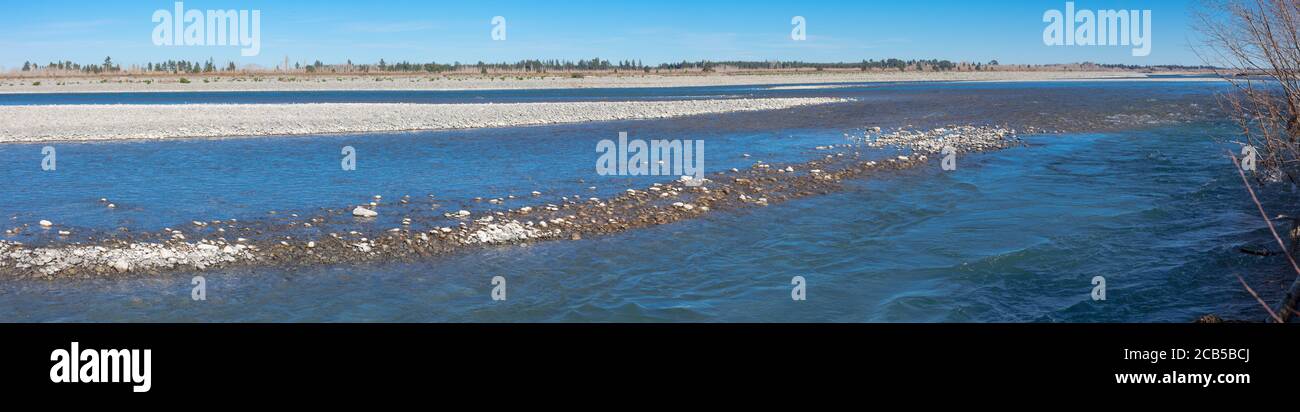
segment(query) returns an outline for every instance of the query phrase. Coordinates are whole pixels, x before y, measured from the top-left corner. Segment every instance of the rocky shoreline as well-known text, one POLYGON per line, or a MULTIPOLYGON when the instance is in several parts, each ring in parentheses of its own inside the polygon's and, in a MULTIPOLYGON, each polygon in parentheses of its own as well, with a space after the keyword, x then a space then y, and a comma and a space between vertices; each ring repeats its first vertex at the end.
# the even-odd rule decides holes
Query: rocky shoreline
MULTIPOLYGON (((853 143, 814 148, 825 155, 805 163, 772 165, 759 160, 746 169, 733 169, 709 175, 703 182, 687 178, 626 191, 609 199, 566 194, 547 202, 540 191, 508 201, 531 204, 514 208, 430 212, 425 202, 436 203, 436 198, 415 199, 407 195, 390 202, 379 196, 362 205, 325 209, 314 217, 292 215, 282 222, 196 221, 182 228, 130 235, 106 234, 94 244, 74 244, 33 247, 0 239, 0 273, 23 278, 84 277, 154 274, 252 265, 316 265, 421 258, 477 248, 551 240, 573 240, 688 220, 714 212, 762 207, 789 200, 838 191, 843 181, 929 165, 938 168, 943 147, 952 147, 958 154, 998 150, 1021 144, 1014 129, 962 126, 923 131, 870 129, 861 136, 851 136, 853 143), (403 217, 395 227, 366 233, 345 229, 349 224, 395 213, 403 217)), ((496 206, 507 199, 475 199, 496 206)))
POLYGON ((507 103, 495 104, 325 103, 297 104, 221 104, 0 106, 0 143, 19 143, 217 137, 235 137, 386 132, 504 127, 604 121, 657 119, 701 115, 786 109, 804 106, 848 102, 842 98, 763 98, 759 99, 719 99, 664 101, 507 103))

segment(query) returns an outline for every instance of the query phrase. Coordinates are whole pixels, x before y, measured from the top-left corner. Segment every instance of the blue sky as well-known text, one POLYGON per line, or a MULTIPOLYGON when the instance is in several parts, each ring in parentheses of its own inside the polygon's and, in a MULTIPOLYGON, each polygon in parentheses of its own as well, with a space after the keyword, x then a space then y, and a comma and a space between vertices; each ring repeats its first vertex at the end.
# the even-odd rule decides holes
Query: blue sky
POLYGON ((262 51, 257 57, 241 57, 237 47, 156 47, 150 38, 156 24, 150 20, 155 10, 174 8, 174 1, 10 1, 0 16, 0 67, 16 68, 26 61, 72 60, 80 63, 101 62, 106 55, 125 65, 177 58, 273 66, 287 57, 292 61, 371 62, 381 59, 443 62, 512 61, 527 58, 588 59, 598 57, 609 60, 640 59, 647 63, 688 60, 797 60, 822 62, 888 58, 934 58, 983 62, 996 59, 1004 63, 1052 63, 1085 61, 1134 64, 1202 64, 1191 47, 1196 37, 1189 14, 1196 0, 1076 0, 1078 9, 1151 9, 1154 29, 1152 53, 1145 57, 1133 57, 1126 47, 1051 47, 1043 45, 1043 13, 1049 9, 1064 9, 1065 1, 1016 0, 790 1, 529 1, 507 2, 473 1, 185 0, 185 9, 261 9, 262 51), (491 41, 491 18, 499 15, 507 18, 507 41, 491 41), (790 40, 792 16, 806 17, 808 38, 801 42, 790 40))

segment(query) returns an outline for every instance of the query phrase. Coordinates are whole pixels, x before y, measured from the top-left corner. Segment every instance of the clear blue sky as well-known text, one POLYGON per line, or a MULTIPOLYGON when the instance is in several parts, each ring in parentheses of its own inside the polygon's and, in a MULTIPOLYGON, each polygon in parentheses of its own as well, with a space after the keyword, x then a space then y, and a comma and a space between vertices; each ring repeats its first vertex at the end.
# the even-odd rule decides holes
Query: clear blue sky
POLYGON ((291 61, 360 62, 411 60, 447 62, 512 61, 527 58, 588 59, 598 57, 609 60, 640 59, 647 63, 688 60, 749 60, 858 61, 871 58, 934 58, 984 62, 995 58, 1004 63, 1056 63, 1085 61, 1136 64, 1202 64, 1190 47, 1195 42, 1189 14, 1196 0, 1079 0, 1077 9, 1151 9, 1155 36, 1151 55, 1134 58, 1126 47, 1049 47, 1042 44, 1043 14, 1047 9, 1064 9, 1065 1, 1007 0, 706 1, 471 1, 185 0, 186 9, 261 9, 262 54, 243 58, 235 47, 158 47, 151 42, 153 11, 174 8, 174 1, 100 1, 48 0, 6 2, 0 21, 0 66, 12 69, 29 60, 43 63, 61 58, 81 63, 99 62, 111 55, 117 63, 131 64, 175 58, 275 65, 287 56, 291 61), (790 40, 791 18, 796 14, 807 18, 808 40, 800 42, 790 40), (507 18, 507 41, 492 41, 490 20, 498 14, 507 18))

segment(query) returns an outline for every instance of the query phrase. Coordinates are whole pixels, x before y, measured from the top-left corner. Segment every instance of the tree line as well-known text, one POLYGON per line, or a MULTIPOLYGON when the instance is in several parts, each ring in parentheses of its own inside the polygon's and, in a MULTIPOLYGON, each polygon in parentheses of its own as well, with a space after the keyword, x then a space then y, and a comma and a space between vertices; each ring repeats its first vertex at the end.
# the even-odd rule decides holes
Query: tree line
MULTIPOLYGON (((648 72, 663 70, 670 71, 693 70, 711 72, 723 67, 745 70, 784 69, 841 70, 914 71, 989 70, 1000 65, 996 59, 985 63, 957 62, 938 59, 869 59, 856 62, 808 62, 795 60, 747 61, 686 61, 648 65, 638 59, 614 61, 597 58, 588 60, 530 59, 508 62, 489 63, 481 61, 474 63, 454 62, 450 63, 402 61, 391 63, 381 58, 378 63, 354 64, 350 59, 342 64, 327 64, 317 60, 309 64, 295 63, 292 69, 312 73, 436 73, 462 71, 477 71, 481 73, 492 71, 508 71, 542 73, 553 71, 639 71, 648 72)), ((131 70, 149 73, 190 73, 195 74, 239 71, 234 61, 221 66, 210 58, 205 61, 169 60, 149 63, 131 70)), ((43 66, 32 62, 24 62, 21 71, 26 72, 44 70, 75 71, 94 74, 122 72, 122 66, 114 63, 111 57, 106 57, 102 63, 80 64, 69 61, 51 62, 43 66)), ((1145 66, 1114 64, 1096 64, 1096 67, 1118 69, 1206 69, 1210 67, 1162 66, 1145 66)))
MULTIPOLYGON (((140 69, 146 72, 169 73, 209 73, 221 71, 237 71, 236 63, 230 62, 222 68, 218 68, 213 60, 209 59, 205 62, 178 60, 172 60, 156 62, 150 62, 140 69)), ((25 61, 20 71, 27 72, 44 70, 73 71, 95 74, 123 72, 123 67, 119 64, 115 64, 110 56, 105 58, 102 64, 79 64, 68 60, 51 62, 43 66, 29 61, 25 61)))

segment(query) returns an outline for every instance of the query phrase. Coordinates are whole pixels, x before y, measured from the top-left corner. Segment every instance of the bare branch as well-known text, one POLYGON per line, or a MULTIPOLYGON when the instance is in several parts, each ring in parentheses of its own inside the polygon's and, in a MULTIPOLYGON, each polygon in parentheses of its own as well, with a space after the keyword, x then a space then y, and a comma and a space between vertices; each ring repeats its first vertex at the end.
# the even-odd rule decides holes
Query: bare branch
POLYGON ((1242 285, 1254 298, 1268 313, 1273 320, 1277 323, 1285 323, 1271 308, 1267 303, 1262 300, 1259 296, 1246 282, 1240 275, 1236 275, 1242 285))

